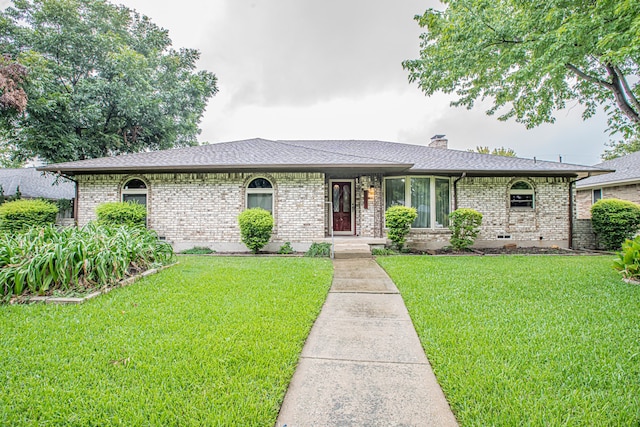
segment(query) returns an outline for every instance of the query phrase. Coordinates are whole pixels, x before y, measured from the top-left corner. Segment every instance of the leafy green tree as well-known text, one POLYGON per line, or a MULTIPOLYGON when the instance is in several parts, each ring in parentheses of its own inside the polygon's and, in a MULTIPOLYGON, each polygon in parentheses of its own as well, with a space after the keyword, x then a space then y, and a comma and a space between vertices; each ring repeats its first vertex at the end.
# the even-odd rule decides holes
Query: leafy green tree
POLYGON ((606 150, 602 156, 603 160, 609 160, 630 154, 634 152, 640 151, 640 136, 637 136, 627 141, 612 142, 609 144, 610 149, 606 150))
POLYGON ((195 70, 199 52, 191 49, 174 50, 167 32, 143 16, 123 6, 115 6, 104 0, 14 0, 12 6, 0 13, 0 52, 10 54, 30 70, 23 87, 29 100, 25 112, 10 123, 3 121, 4 127, 11 127, 10 141, 23 157, 38 156, 46 162, 67 161, 197 144, 198 125, 209 98, 217 92, 216 78, 211 72, 195 70))
POLYGON ((495 148, 492 150, 487 146, 476 146, 476 150, 469 149, 468 152, 476 152, 482 154, 489 154, 507 157, 516 157, 516 152, 512 149, 503 147, 495 148))
POLYGON ((601 104, 609 115, 609 130, 629 136, 640 130, 639 74, 640 48, 640 2, 628 0, 601 0, 595 1, 573 0, 526 1, 514 0, 441 0, 447 7, 442 11, 429 9, 421 16, 416 16, 419 25, 427 31, 421 35, 421 53, 419 59, 404 61, 403 65, 409 72, 409 81, 417 82, 425 94, 430 95, 438 91, 457 94, 458 98, 452 105, 472 108, 477 99, 491 98, 494 105, 486 112, 490 115, 500 111, 499 120, 515 119, 530 128, 545 122, 554 122, 553 111, 566 107, 566 102, 576 100, 585 106, 584 119, 592 116, 601 104))

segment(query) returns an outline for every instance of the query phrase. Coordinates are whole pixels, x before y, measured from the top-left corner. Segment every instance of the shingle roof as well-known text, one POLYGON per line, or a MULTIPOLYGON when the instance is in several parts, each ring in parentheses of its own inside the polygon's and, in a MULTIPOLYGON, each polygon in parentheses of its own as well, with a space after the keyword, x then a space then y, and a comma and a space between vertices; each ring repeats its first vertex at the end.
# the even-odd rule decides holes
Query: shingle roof
POLYGON ((177 149, 124 155, 49 165, 39 170, 60 171, 70 174, 104 172, 149 171, 295 170, 302 171, 357 170, 361 171, 439 173, 446 174, 469 173, 493 175, 504 174, 555 175, 582 175, 606 172, 595 167, 517 158, 513 158, 375 140, 323 140, 275 141, 256 138, 252 139, 177 149))
POLYGON ((21 169, 0 169, 0 182, 5 196, 14 196, 18 187, 23 198, 67 199, 71 199, 75 197, 75 184, 71 181, 53 174, 45 174, 33 168, 25 168, 21 169))
POLYGON ((592 187, 598 185, 612 185, 640 181, 640 152, 635 152, 622 157, 617 158, 597 164, 596 167, 615 170, 614 173, 598 176, 590 177, 580 181, 575 185, 578 188, 592 187))
POLYGON ((307 141, 281 141, 289 144, 298 146, 311 147, 341 154, 366 153, 369 157, 412 163, 411 172, 453 174, 465 172, 475 174, 490 174, 495 175, 503 173, 532 174, 571 174, 604 173, 607 172, 595 167, 563 163, 494 155, 408 144, 382 141, 364 141, 360 140, 338 141, 307 141))

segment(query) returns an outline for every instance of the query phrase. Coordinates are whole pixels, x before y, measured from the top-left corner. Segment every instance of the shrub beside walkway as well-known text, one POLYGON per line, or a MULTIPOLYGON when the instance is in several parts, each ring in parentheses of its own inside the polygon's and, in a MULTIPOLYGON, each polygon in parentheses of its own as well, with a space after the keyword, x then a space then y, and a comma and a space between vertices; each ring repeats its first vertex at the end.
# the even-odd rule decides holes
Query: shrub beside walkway
POLYGON ((332 288, 321 312, 313 327, 305 345, 299 363, 284 400, 277 423, 278 427, 292 427, 318 425, 363 426, 457 426, 456 421, 427 360, 403 301, 394 284, 384 271, 373 259, 334 259, 334 275, 332 288))

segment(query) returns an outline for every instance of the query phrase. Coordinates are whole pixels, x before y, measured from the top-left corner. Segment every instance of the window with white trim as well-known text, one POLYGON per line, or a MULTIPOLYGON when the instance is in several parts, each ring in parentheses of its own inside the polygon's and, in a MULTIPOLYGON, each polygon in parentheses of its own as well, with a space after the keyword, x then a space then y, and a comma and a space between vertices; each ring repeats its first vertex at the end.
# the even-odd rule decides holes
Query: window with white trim
POLYGON ((246 193, 246 208, 256 208, 258 207, 266 210, 273 214, 273 185, 268 179, 260 177, 251 180, 247 186, 246 193))
POLYGON ((529 208, 533 209, 535 205, 535 197, 534 190, 530 183, 523 181, 516 181, 510 188, 509 192, 510 208, 529 208))
POLYGON ((412 225, 412 228, 446 228, 449 224, 450 202, 450 179, 424 176, 385 177, 384 187, 385 197, 385 210, 394 205, 401 205, 416 208, 418 215, 412 225))
POLYGON ((602 199, 602 189, 593 189, 592 192, 592 202, 595 203, 599 200, 602 199))
POLYGON ((145 206, 147 205, 147 201, 148 193, 147 185, 142 180, 135 178, 127 180, 122 188, 121 193, 123 202, 132 202, 141 204, 145 206))

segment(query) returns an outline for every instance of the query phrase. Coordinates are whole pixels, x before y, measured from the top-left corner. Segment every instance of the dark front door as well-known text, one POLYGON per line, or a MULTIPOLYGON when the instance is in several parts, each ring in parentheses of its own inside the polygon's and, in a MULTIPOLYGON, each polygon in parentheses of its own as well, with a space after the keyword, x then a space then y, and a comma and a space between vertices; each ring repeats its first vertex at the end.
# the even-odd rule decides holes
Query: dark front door
POLYGON ((336 182, 335 180, 332 184, 332 190, 331 194, 332 200, 333 222, 333 228, 334 232, 342 234, 353 234, 352 219, 353 202, 352 183, 347 181, 345 182, 336 182))

